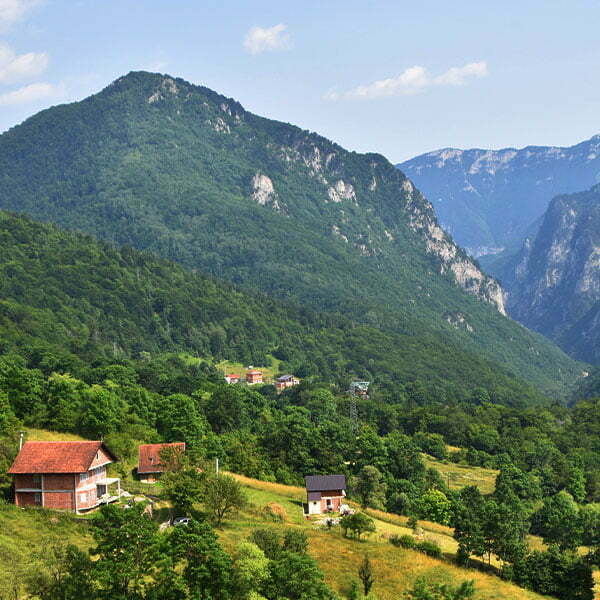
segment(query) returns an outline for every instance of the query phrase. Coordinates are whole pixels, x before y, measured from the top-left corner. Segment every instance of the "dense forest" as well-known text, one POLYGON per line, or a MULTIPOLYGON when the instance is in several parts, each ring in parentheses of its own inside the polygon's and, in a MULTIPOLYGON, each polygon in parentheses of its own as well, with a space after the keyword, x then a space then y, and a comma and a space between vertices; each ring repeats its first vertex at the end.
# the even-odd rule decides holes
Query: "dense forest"
MULTIPOLYGON (((457 350, 450 356, 434 341, 411 346, 402 335, 359 324, 333 314, 321 314, 240 290, 130 248, 118 249, 82 234, 67 232, 6 212, 0 215, 0 295, 2 344, 0 348, 0 487, 5 498, 11 495, 10 481, 6 472, 17 451, 18 433, 25 425, 103 439, 123 460, 118 469, 134 458, 139 442, 186 440, 192 462, 219 458, 226 469, 267 481, 300 485, 305 474, 345 473, 349 480, 351 497, 363 505, 453 526, 459 547, 458 562, 495 557, 503 566, 494 568, 499 575, 531 589, 566 599, 589 599, 600 534, 600 399, 574 397, 572 408, 546 399, 534 388, 482 360, 457 350), (226 385, 216 363, 222 359, 259 363, 276 356, 281 370, 301 374, 305 382, 279 396, 272 385, 256 386, 226 385), (485 496, 472 486, 454 491, 436 470, 426 467, 422 452, 443 461, 499 469, 494 493, 485 496), (352 376, 371 379, 370 399, 352 399, 345 391, 352 376), (530 533, 540 535, 549 547, 531 551, 525 537, 530 533), (575 552, 580 545, 589 548, 583 558, 575 552)), ((317 571, 311 580, 325 597, 330 597, 317 571)), ((197 538, 213 543, 210 530, 203 529, 197 538)))
POLYGON ((343 315, 368 328, 360 338, 397 334, 398 347, 411 349, 405 361, 418 360, 422 349, 433 346, 431 376, 442 379, 463 360, 452 360, 451 356, 478 356, 556 396, 564 395, 584 369, 547 340, 502 316, 490 302, 500 303, 497 283, 483 274, 438 226, 429 203, 396 168, 378 154, 354 154, 317 135, 292 126, 253 115, 235 101, 179 79, 141 72, 122 77, 98 94, 83 101, 46 110, 0 136, 0 208, 28 213, 38 219, 86 232, 114 244, 133 246, 253 290, 321 312, 343 315), (439 352, 450 358, 447 370, 434 357, 439 352))

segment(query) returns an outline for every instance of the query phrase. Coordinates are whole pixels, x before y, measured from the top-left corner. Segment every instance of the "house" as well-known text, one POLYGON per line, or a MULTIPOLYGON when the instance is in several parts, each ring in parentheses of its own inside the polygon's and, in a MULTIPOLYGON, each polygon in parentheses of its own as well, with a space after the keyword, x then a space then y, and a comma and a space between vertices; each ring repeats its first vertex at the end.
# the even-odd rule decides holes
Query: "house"
POLYGON ((246 372, 246 383, 249 385, 263 383, 263 375, 261 371, 252 369, 246 372))
POLYGON ((120 496, 120 479, 107 477, 107 466, 116 461, 115 457, 102 441, 58 441, 54 442, 34 441, 26 441, 8 472, 14 477, 15 504, 20 507, 35 506, 79 512, 116 499, 120 496), (110 484, 117 484, 117 495, 111 497, 108 493, 110 484))
POLYGON ((230 384, 239 383, 241 379, 240 375, 236 374, 230 374, 225 376, 225 379, 226 383, 230 384))
POLYGON ((278 391, 282 391, 290 387, 296 386, 300 383, 299 379, 292 375, 284 375, 276 379, 275 386, 278 391))
POLYGON ((368 399, 369 395, 369 388, 370 382, 366 381, 352 381, 350 385, 349 393, 354 396, 362 397, 363 398, 368 399))
POLYGON ((152 482, 156 481, 165 470, 165 466, 161 462, 161 453, 168 448, 172 448, 176 451, 185 452, 185 442, 176 442, 174 443, 143 444, 139 446, 139 456, 137 472, 143 481, 152 482))
POLYGON ((346 495, 346 479, 344 475, 305 476, 307 496, 307 501, 304 507, 304 511, 305 515, 313 515, 339 511, 346 495))

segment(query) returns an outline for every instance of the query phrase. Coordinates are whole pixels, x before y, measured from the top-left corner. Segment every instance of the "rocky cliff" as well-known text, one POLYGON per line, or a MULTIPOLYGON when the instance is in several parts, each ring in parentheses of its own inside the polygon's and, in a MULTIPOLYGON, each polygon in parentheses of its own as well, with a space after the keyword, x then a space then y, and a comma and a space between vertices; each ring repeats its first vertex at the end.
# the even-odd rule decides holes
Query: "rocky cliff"
POLYGON ((543 147, 531 146, 521 149, 484 150, 480 149, 464 150, 449 148, 438 150, 419 156, 397 165, 423 192, 432 202, 442 226, 448 230, 459 244, 467 249, 470 254, 477 257, 502 252, 505 248, 519 247, 526 236, 532 233, 552 198, 556 195, 584 190, 600 181, 600 134, 572 147, 543 147))
POLYGON ((586 192, 556 197, 550 204, 536 236, 526 240, 521 251, 504 269, 503 280, 508 291, 508 308, 512 316, 526 325, 557 341, 567 351, 581 359, 596 363, 600 362, 600 184, 586 192))

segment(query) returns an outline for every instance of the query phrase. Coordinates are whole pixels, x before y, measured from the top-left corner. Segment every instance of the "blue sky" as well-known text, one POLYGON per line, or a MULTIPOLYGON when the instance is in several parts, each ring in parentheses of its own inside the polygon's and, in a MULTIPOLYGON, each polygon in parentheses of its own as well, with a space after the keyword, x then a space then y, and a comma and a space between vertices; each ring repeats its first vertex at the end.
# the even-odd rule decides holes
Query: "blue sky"
POLYGON ((600 132, 600 1, 426 1, 419 2, 351 0, 321 2, 173 0, 0 0, 0 130, 5 130, 45 107, 86 97, 130 70, 145 69, 169 73, 235 98, 251 111, 318 132, 352 150, 380 152, 395 162, 444 146, 493 148, 530 145, 571 145, 600 132))

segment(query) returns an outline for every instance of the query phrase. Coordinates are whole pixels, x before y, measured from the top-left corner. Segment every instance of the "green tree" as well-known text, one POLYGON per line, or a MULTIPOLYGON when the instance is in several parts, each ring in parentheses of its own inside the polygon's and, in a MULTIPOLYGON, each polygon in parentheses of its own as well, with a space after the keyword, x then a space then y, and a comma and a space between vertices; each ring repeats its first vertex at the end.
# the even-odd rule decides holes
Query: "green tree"
POLYGON ((356 512, 356 513, 342 517, 340 521, 340 526, 345 537, 348 531, 359 540, 363 534, 367 534, 374 533, 376 530, 374 520, 363 512, 356 512))
POLYGON ((110 599, 133 598, 143 597, 150 584, 151 578, 155 572, 158 559, 160 555, 159 547, 158 526, 144 512, 145 506, 138 502, 127 511, 116 505, 107 505, 102 507, 99 513, 92 521, 92 532, 96 545, 90 552, 97 558, 94 563, 94 572, 101 588, 110 599))
POLYGON ((192 512, 194 504, 198 502, 205 497, 205 476, 199 472, 196 468, 189 466, 180 469, 167 471, 162 475, 161 482, 164 496, 169 500, 178 516, 190 516, 192 512))
POLYGON ((216 526, 220 526, 225 518, 235 512, 244 508, 247 503, 247 497, 240 483, 230 475, 219 474, 208 477, 205 482, 203 494, 203 502, 206 509, 216 526))
POLYGON ((405 600, 466 600, 473 597, 475 592, 474 581, 464 581, 459 585, 455 587, 447 584, 438 584, 428 583, 422 579, 418 579, 415 583, 412 589, 404 594, 405 600))
POLYGON ((373 585, 375 580, 371 563, 368 556, 366 554, 358 570, 358 575, 363 587, 364 596, 368 596, 373 585))
POLYGON ((247 599, 252 592, 260 592, 269 578, 269 560, 258 546, 250 542, 243 542, 238 545, 235 557, 233 574, 234 586, 237 598, 243 598, 247 599))
POLYGON ((188 525, 174 528, 169 538, 169 551, 176 563, 180 565, 183 578, 188 588, 189 597, 207 600, 227 600, 230 596, 232 585, 232 565, 230 557, 226 554, 218 543, 216 534, 207 523, 192 519, 188 525))
POLYGON ((447 525, 450 521, 452 509, 452 503, 442 491, 435 489, 430 489, 420 496, 417 504, 417 508, 420 518, 447 525))
POLYGON ((583 531, 579 508, 571 495, 567 491, 562 491, 552 497, 544 499, 544 503, 535 517, 536 529, 543 537, 545 542, 549 544, 557 543, 561 550, 574 549, 582 542, 583 531))
POLYGON ((385 498, 386 486, 382 479, 382 474, 377 468, 371 465, 367 465, 362 468, 357 476, 352 482, 353 491, 360 501, 362 508, 370 507, 382 509, 385 505, 385 498))

